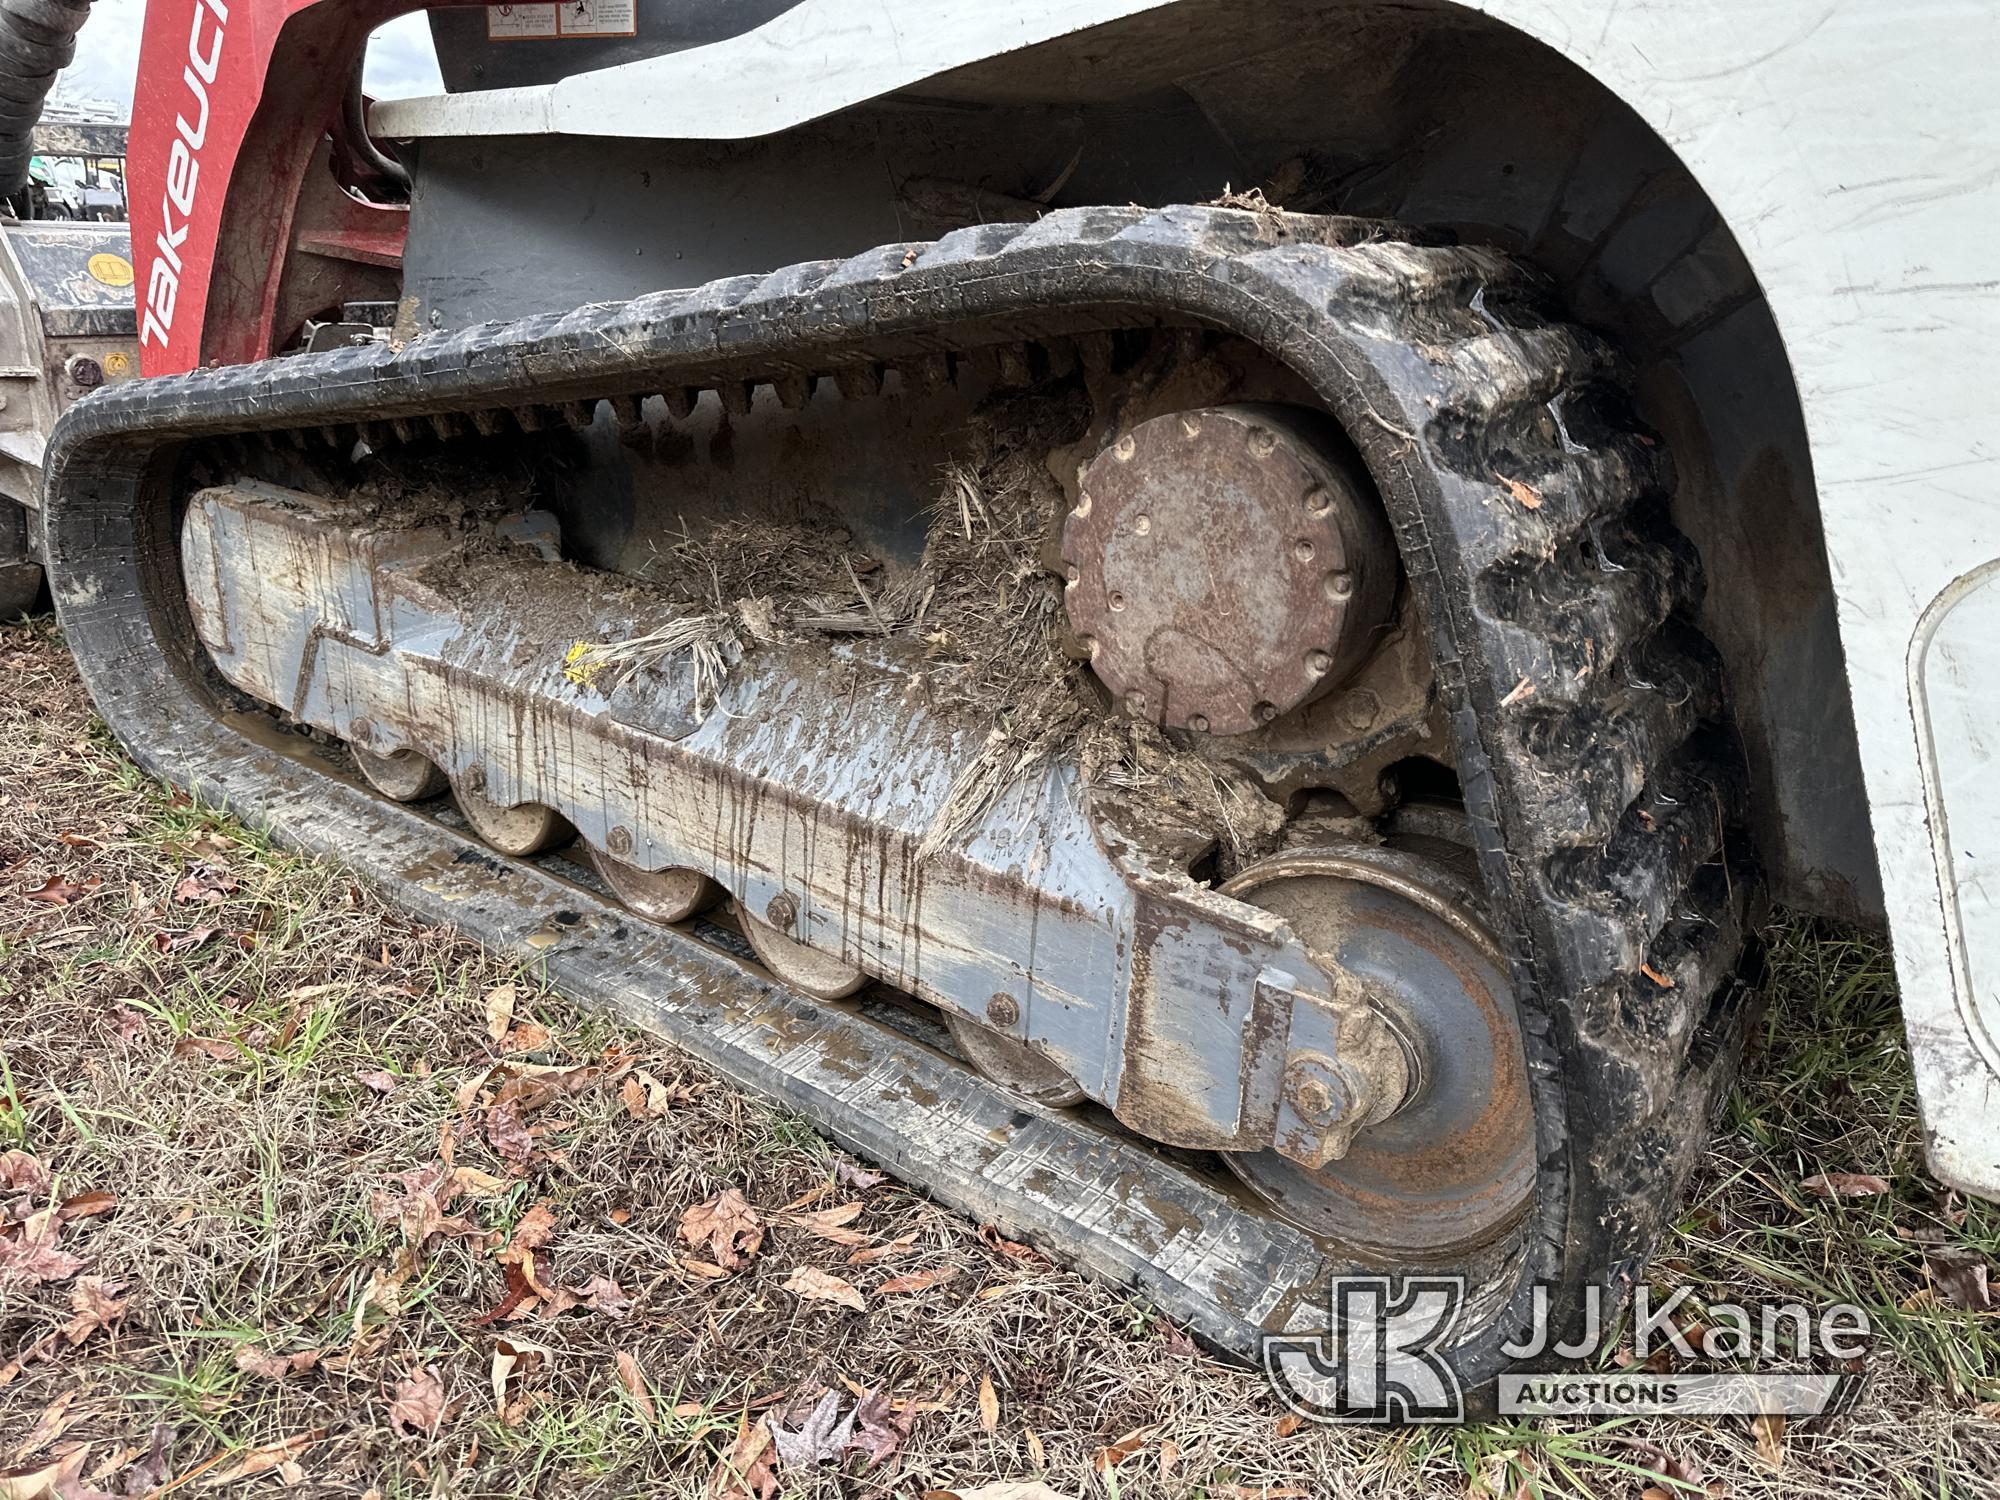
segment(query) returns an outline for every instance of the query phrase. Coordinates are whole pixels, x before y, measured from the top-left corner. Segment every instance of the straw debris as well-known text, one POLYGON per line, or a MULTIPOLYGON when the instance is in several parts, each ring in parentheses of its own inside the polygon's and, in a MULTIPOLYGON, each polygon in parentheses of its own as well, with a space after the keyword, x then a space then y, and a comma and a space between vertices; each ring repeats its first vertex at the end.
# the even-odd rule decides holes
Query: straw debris
POLYGON ((979 749, 957 778, 918 851, 927 858, 975 827, 1011 787, 1044 776, 1058 762, 1078 763, 1086 779, 1145 794, 1149 810, 1218 838, 1234 863, 1273 847, 1281 813, 1248 776, 1170 741, 1154 727, 1113 716, 1087 669, 1067 651, 1062 583, 1048 570, 1047 551, 1069 502, 1046 463, 1047 455, 1084 435, 1077 403, 1059 396, 1023 395, 991 403, 972 427, 963 454, 940 468, 924 552, 913 566, 876 558, 830 510, 803 504, 793 515, 734 516, 687 528, 657 544, 643 586, 687 613, 653 633, 609 644, 577 642, 564 666, 570 681, 600 685, 634 671, 691 661, 702 712, 712 705, 739 655, 763 645, 852 637, 894 638, 920 647, 914 668, 929 708, 985 726, 979 749))

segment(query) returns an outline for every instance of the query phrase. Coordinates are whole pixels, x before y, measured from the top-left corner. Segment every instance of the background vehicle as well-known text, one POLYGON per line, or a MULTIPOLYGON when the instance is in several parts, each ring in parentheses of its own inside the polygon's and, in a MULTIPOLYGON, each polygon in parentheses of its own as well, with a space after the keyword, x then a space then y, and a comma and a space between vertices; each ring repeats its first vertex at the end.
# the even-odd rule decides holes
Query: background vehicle
POLYGON ((1591 1287, 1626 1288, 1672 1206, 1740 1052, 1764 897, 1892 922, 1936 1170, 1974 1192, 2000 1189, 1987 1007, 2000 930, 1972 861, 2000 810, 1988 787, 1995 710, 1974 686, 1994 640, 1990 264, 1994 108, 1980 84, 1994 18, 1955 12, 1949 39, 1897 18, 1803 12, 1055 0, 1039 5, 571 5, 432 9, 448 96, 363 111, 351 79, 368 31, 401 6, 163 0, 150 7, 131 166, 145 370, 174 378, 94 398, 59 427, 46 500, 56 605, 100 709, 141 762, 327 850, 495 944, 528 946, 576 994, 631 1011, 910 1178, 1148 1296, 1230 1348, 1305 1319, 1328 1271, 1356 1264, 1459 1272, 1476 1288, 1451 1356, 1474 1381, 1493 1374, 1538 1282, 1572 1321, 1591 1287), (1916 128, 1915 101, 1955 120, 1947 140, 1916 128))
POLYGON ((47 111, 35 126, 29 191, 15 195, 16 212, 23 218, 125 223, 128 215, 124 183, 124 163, 128 130, 124 123, 71 110, 47 111))
MULTIPOLYGON (((102 384, 136 378, 139 371, 129 231, 124 223, 123 164, 127 127, 105 120, 69 118, 55 109, 36 122, 39 93, 15 104, 32 127, 9 136, 10 175, 0 190, 7 204, 0 222, 0 618, 10 618, 34 607, 43 594, 38 512, 43 452, 56 418, 71 401, 102 384)), ((14 38, 31 49, 29 67, 58 67, 68 49, 14 38)), ((38 75, 41 88, 53 78, 52 70, 38 75)))

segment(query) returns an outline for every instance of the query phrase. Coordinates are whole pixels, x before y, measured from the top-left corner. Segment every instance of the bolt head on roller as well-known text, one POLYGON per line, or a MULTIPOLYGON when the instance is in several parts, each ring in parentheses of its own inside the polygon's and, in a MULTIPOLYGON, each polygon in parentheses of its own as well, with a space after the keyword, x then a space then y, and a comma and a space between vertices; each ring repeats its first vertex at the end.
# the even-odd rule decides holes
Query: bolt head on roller
POLYGON ((1127 714, 1168 727, 1218 734, 1246 733, 1323 694, 1344 679, 1372 649, 1393 602, 1397 555, 1372 484, 1336 427, 1312 413, 1276 406, 1237 404, 1152 417, 1121 435, 1088 465, 1062 535, 1068 621, 1089 650, 1093 670, 1127 714))

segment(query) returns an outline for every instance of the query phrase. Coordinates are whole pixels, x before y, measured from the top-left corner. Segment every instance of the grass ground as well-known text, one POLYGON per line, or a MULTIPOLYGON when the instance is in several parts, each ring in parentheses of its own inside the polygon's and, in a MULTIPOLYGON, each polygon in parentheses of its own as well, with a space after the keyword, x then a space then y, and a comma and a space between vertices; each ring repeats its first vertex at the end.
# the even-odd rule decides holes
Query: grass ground
POLYGON ((1546 1422, 1391 1433, 1295 1429, 1254 1376, 1211 1361, 1144 1304, 1071 1275, 836 1153, 801 1122, 711 1080, 660 1043, 591 1018, 444 930, 407 923, 331 865, 296 855, 149 782, 110 741, 47 622, 0 630, 0 1154, 0 1349, 0 1500, 262 1488, 377 1495, 919 1494, 1039 1478, 1063 1496, 1992 1495, 2000 1476, 2000 1314, 1979 1310, 1985 1265, 2000 1256, 2000 1211, 1959 1201, 1926 1178, 1891 972, 1877 941, 1800 922, 1778 928, 1772 1000, 1720 1138, 1651 1278, 1708 1300, 1760 1294, 1863 1304, 1878 1327, 1865 1397, 1850 1415, 1777 1433, 1740 1422, 1546 1422), (873 1390, 857 1433, 893 1453, 862 1475, 759 1452, 766 1417, 798 1416, 823 1388, 846 1411, 873 1390), (1809 1181, 1822 1172, 1880 1177, 1886 1192, 1821 1198, 1809 1181))

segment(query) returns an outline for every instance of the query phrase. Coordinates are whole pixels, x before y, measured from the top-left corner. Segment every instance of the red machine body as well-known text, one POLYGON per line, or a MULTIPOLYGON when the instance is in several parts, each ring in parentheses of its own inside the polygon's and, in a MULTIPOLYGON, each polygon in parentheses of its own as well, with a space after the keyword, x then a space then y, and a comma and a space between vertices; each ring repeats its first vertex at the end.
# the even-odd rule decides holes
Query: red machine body
POLYGON ((146 10, 128 167, 142 366, 148 376, 261 358, 279 349, 305 318, 352 298, 396 295, 407 208, 365 201, 351 189, 355 176, 340 145, 342 98, 370 33, 386 19, 421 7, 403 0, 153 0, 146 10))

